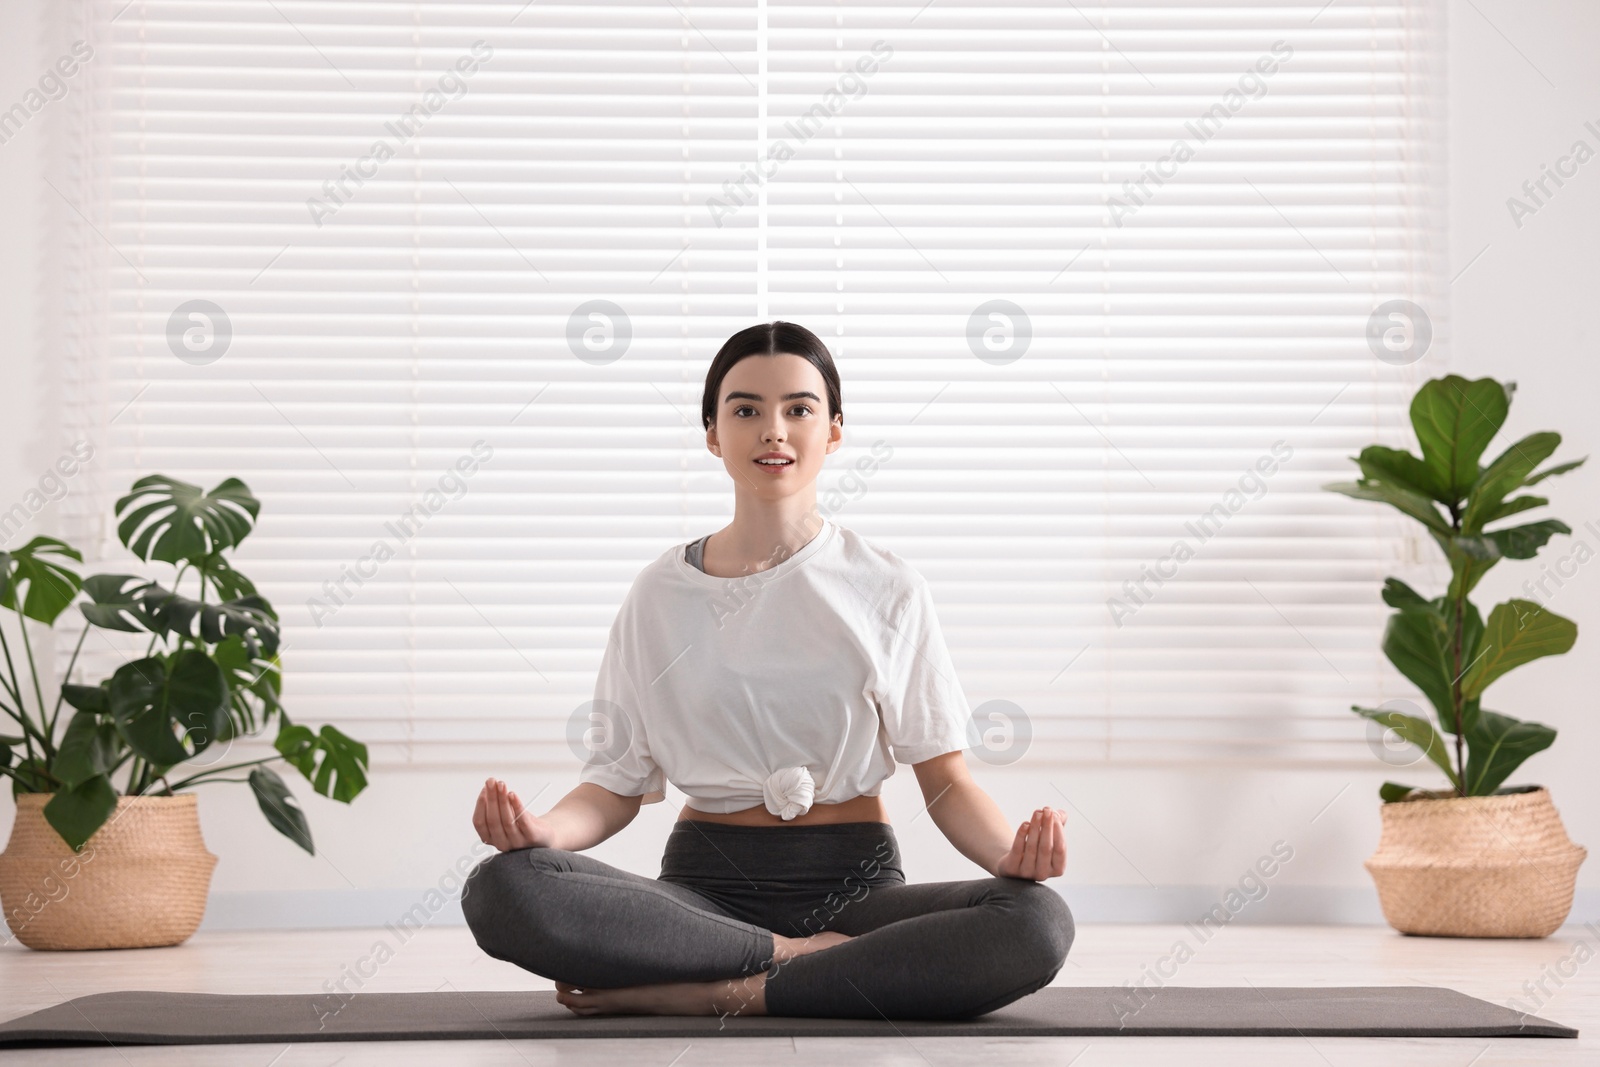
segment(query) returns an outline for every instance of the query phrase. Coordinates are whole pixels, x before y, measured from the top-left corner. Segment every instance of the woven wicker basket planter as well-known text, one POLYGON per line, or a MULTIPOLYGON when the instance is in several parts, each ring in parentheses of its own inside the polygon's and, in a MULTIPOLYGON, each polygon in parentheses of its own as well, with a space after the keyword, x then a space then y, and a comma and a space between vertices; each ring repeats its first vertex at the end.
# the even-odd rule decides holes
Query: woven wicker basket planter
POLYGON ((1564 922, 1571 909, 1577 872, 1587 851, 1570 841, 1547 789, 1539 787, 1530 791, 1464 798, 1425 798, 1382 804, 1382 833, 1377 851, 1364 863, 1376 883, 1384 916, 1391 926, 1405 934, 1463 937, 1538 938, 1550 935, 1564 922))
POLYGON ((180 944, 194 933, 203 918, 211 876, 218 857, 208 852, 201 837, 195 794, 168 796, 119 796, 117 810, 76 854, 42 816, 51 794, 25 793, 17 797, 17 814, 6 851, 0 854, 0 901, 9 928, 24 945, 36 949, 94 949, 153 947, 180 944))

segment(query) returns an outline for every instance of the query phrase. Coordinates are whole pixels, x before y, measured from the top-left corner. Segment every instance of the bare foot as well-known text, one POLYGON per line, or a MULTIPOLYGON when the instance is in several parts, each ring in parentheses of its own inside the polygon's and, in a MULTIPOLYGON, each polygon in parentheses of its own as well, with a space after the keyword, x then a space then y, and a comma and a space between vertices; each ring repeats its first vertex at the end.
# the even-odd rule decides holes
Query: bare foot
POLYGON ((686 983, 673 983, 587 990, 561 982, 555 982, 558 1003, 579 1015, 616 1014, 682 1015, 765 1014, 765 973, 759 973, 745 978, 686 983))
POLYGON ((826 931, 803 938, 789 938, 774 934, 776 960, 780 963, 788 959, 817 952, 850 940, 855 935, 847 935, 834 931, 826 931))
MULTIPOLYGON (((566 983, 555 982, 558 1002, 578 1015, 616 1014, 695 1015, 766 1015, 765 991, 766 972, 745 977, 704 982, 671 983, 588 990, 566 983)), ((852 936, 830 930, 804 938, 790 938, 774 934, 774 962, 780 965, 793 958, 821 951, 850 940, 852 936)))

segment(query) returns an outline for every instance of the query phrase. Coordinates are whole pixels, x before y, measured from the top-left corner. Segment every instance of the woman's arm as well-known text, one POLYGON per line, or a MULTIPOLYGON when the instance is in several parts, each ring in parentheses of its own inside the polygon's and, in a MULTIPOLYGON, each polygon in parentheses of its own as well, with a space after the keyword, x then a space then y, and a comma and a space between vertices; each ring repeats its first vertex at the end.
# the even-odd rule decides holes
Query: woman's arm
POLYGON ((502 780, 490 778, 480 792, 472 821, 482 840, 502 851, 534 847, 552 847, 576 852, 592 847, 618 832, 632 821, 639 811, 643 797, 619 795, 592 783, 581 783, 541 817, 532 814, 502 780))
POLYGON ((922 790, 929 815, 956 849, 992 875, 1042 880, 1063 874, 1065 867, 1064 811, 1052 808, 1037 809, 1030 820, 1013 830, 998 806, 969 774, 963 751, 953 751, 912 765, 922 790))

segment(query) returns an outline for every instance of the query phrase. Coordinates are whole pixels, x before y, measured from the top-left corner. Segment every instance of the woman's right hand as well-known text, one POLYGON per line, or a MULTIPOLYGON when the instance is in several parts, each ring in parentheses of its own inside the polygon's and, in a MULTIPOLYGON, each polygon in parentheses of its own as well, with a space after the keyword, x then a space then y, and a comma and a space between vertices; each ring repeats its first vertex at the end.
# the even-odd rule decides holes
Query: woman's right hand
POLYGON ((517 797, 502 780, 490 778, 480 792, 473 816, 473 824, 483 841, 502 851, 549 846, 553 838, 552 828, 525 808, 517 797))

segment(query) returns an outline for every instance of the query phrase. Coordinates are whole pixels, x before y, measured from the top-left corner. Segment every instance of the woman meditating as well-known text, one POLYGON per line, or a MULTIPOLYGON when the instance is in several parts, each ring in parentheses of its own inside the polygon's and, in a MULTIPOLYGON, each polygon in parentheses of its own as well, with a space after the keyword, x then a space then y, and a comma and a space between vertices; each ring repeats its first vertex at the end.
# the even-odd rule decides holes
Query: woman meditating
POLYGON ((825 459, 843 440, 839 375, 825 345, 804 327, 775 321, 739 331, 724 344, 709 369, 701 404, 707 444, 733 479, 736 506, 731 524, 692 543, 675 545, 639 572, 611 627, 594 692, 595 743, 576 787, 543 815, 534 815, 500 779, 488 779, 472 819, 481 839, 502 851, 479 864, 467 880, 461 905, 484 952, 555 981, 558 1001, 576 1014, 726 1014, 905 1019, 966 1019, 995 1010, 1047 985, 1062 967, 1075 933, 1068 906, 1043 880, 1064 873, 1064 811, 1044 806, 1014 828, 965 768, 969 711, 922 575, 901 558, 818 513, 815 483, 825 459), (970 880, 907 885, 880 788, 896 762, 913 766, 930 819, 958 850, 991 876, 970 880), (630 824, 642 804, 661 801, 668 779, 688 797, 666 842, 659 878, 639 876, 583 854, 630 824))

